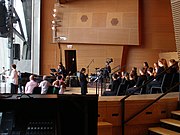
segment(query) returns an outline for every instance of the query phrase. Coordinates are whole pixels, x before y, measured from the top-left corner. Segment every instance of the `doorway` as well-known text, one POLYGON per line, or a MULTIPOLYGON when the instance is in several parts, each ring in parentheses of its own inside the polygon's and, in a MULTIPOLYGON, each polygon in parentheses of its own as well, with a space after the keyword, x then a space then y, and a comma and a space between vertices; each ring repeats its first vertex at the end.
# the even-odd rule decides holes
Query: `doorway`
POLYGON ((75 74, 77 72, 77 68, 76 55, 76 50, 65 50, 65 64, 67 72, 68 74, 71 70, 71 74, 75 74))

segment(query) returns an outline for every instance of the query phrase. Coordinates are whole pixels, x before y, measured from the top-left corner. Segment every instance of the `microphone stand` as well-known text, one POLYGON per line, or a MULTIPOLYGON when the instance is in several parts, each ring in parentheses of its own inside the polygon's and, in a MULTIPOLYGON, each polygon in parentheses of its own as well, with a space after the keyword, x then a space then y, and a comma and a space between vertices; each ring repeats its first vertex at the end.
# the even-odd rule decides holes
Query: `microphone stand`
POLYGON ((94 59, 92 59, 88 65, 87 68, 87 74, 89 74, 89 68, 92 63, 93 61, 94 63, 94 59))

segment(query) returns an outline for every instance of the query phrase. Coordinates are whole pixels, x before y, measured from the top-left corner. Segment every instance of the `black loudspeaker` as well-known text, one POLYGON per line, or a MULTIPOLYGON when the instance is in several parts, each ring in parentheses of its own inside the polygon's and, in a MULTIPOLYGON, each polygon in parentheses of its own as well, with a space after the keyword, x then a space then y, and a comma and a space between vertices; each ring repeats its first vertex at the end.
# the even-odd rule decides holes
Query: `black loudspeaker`
POLYGON ((4 34, 8 32, 6 25, 6 22, 7 10, 4 3, 2 2, 0 2, 0 37, 3 37, 3 33, 4 34))
POLYGON ((20 60, 20 44, 13 44, 13 59, 16 59, 20 60))

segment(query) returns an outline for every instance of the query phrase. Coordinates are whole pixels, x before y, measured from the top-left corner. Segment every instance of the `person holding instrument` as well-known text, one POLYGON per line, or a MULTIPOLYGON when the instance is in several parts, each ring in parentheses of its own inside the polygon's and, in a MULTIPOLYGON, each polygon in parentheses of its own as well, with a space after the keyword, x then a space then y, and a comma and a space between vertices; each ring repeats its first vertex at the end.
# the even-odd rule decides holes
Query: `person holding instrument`
POLYGON ((87 79, 87 75, 85 75, 86 69, 84 68, 82 68, 80 74, 80 79, 81 93, 82 95, 86 95, 88 93, 87 88, 87 83, 88 83, 87 79))

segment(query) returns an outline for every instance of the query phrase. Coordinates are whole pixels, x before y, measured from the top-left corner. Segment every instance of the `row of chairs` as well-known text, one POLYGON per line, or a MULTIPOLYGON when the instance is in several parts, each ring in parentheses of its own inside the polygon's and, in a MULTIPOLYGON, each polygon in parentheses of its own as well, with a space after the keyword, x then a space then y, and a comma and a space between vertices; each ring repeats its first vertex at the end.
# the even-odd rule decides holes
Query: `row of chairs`
MULTIPOLYGON (((165 92, 170 88, 177 82, 179 81, 179 78, 180 74, 178 73, 171 74, 167 73, 163 75, 163 78, 161 84, 160 84, 157 86, 152 86, 150 90, 150 94, 157 93, 163 93, 165 92)), ((134 94, 138 95, 140 94, 144 94, 146 93, 146 89, 145 82, 146 84, 145 80, 142 84, 142 86, 145 86, 141 88, 140 87, 139 91, 135 92, 134 94)), ((118 96, 123 94, 120 92, 122 86, 121 83, 119 87, 118 88, 116 96, 117 95, 118 96)), ((125 90, 126 92, 129 87, 129 86, 128 84, 126 88, 124 88, 124 94, 126 94, 125 92, 125 90)))

